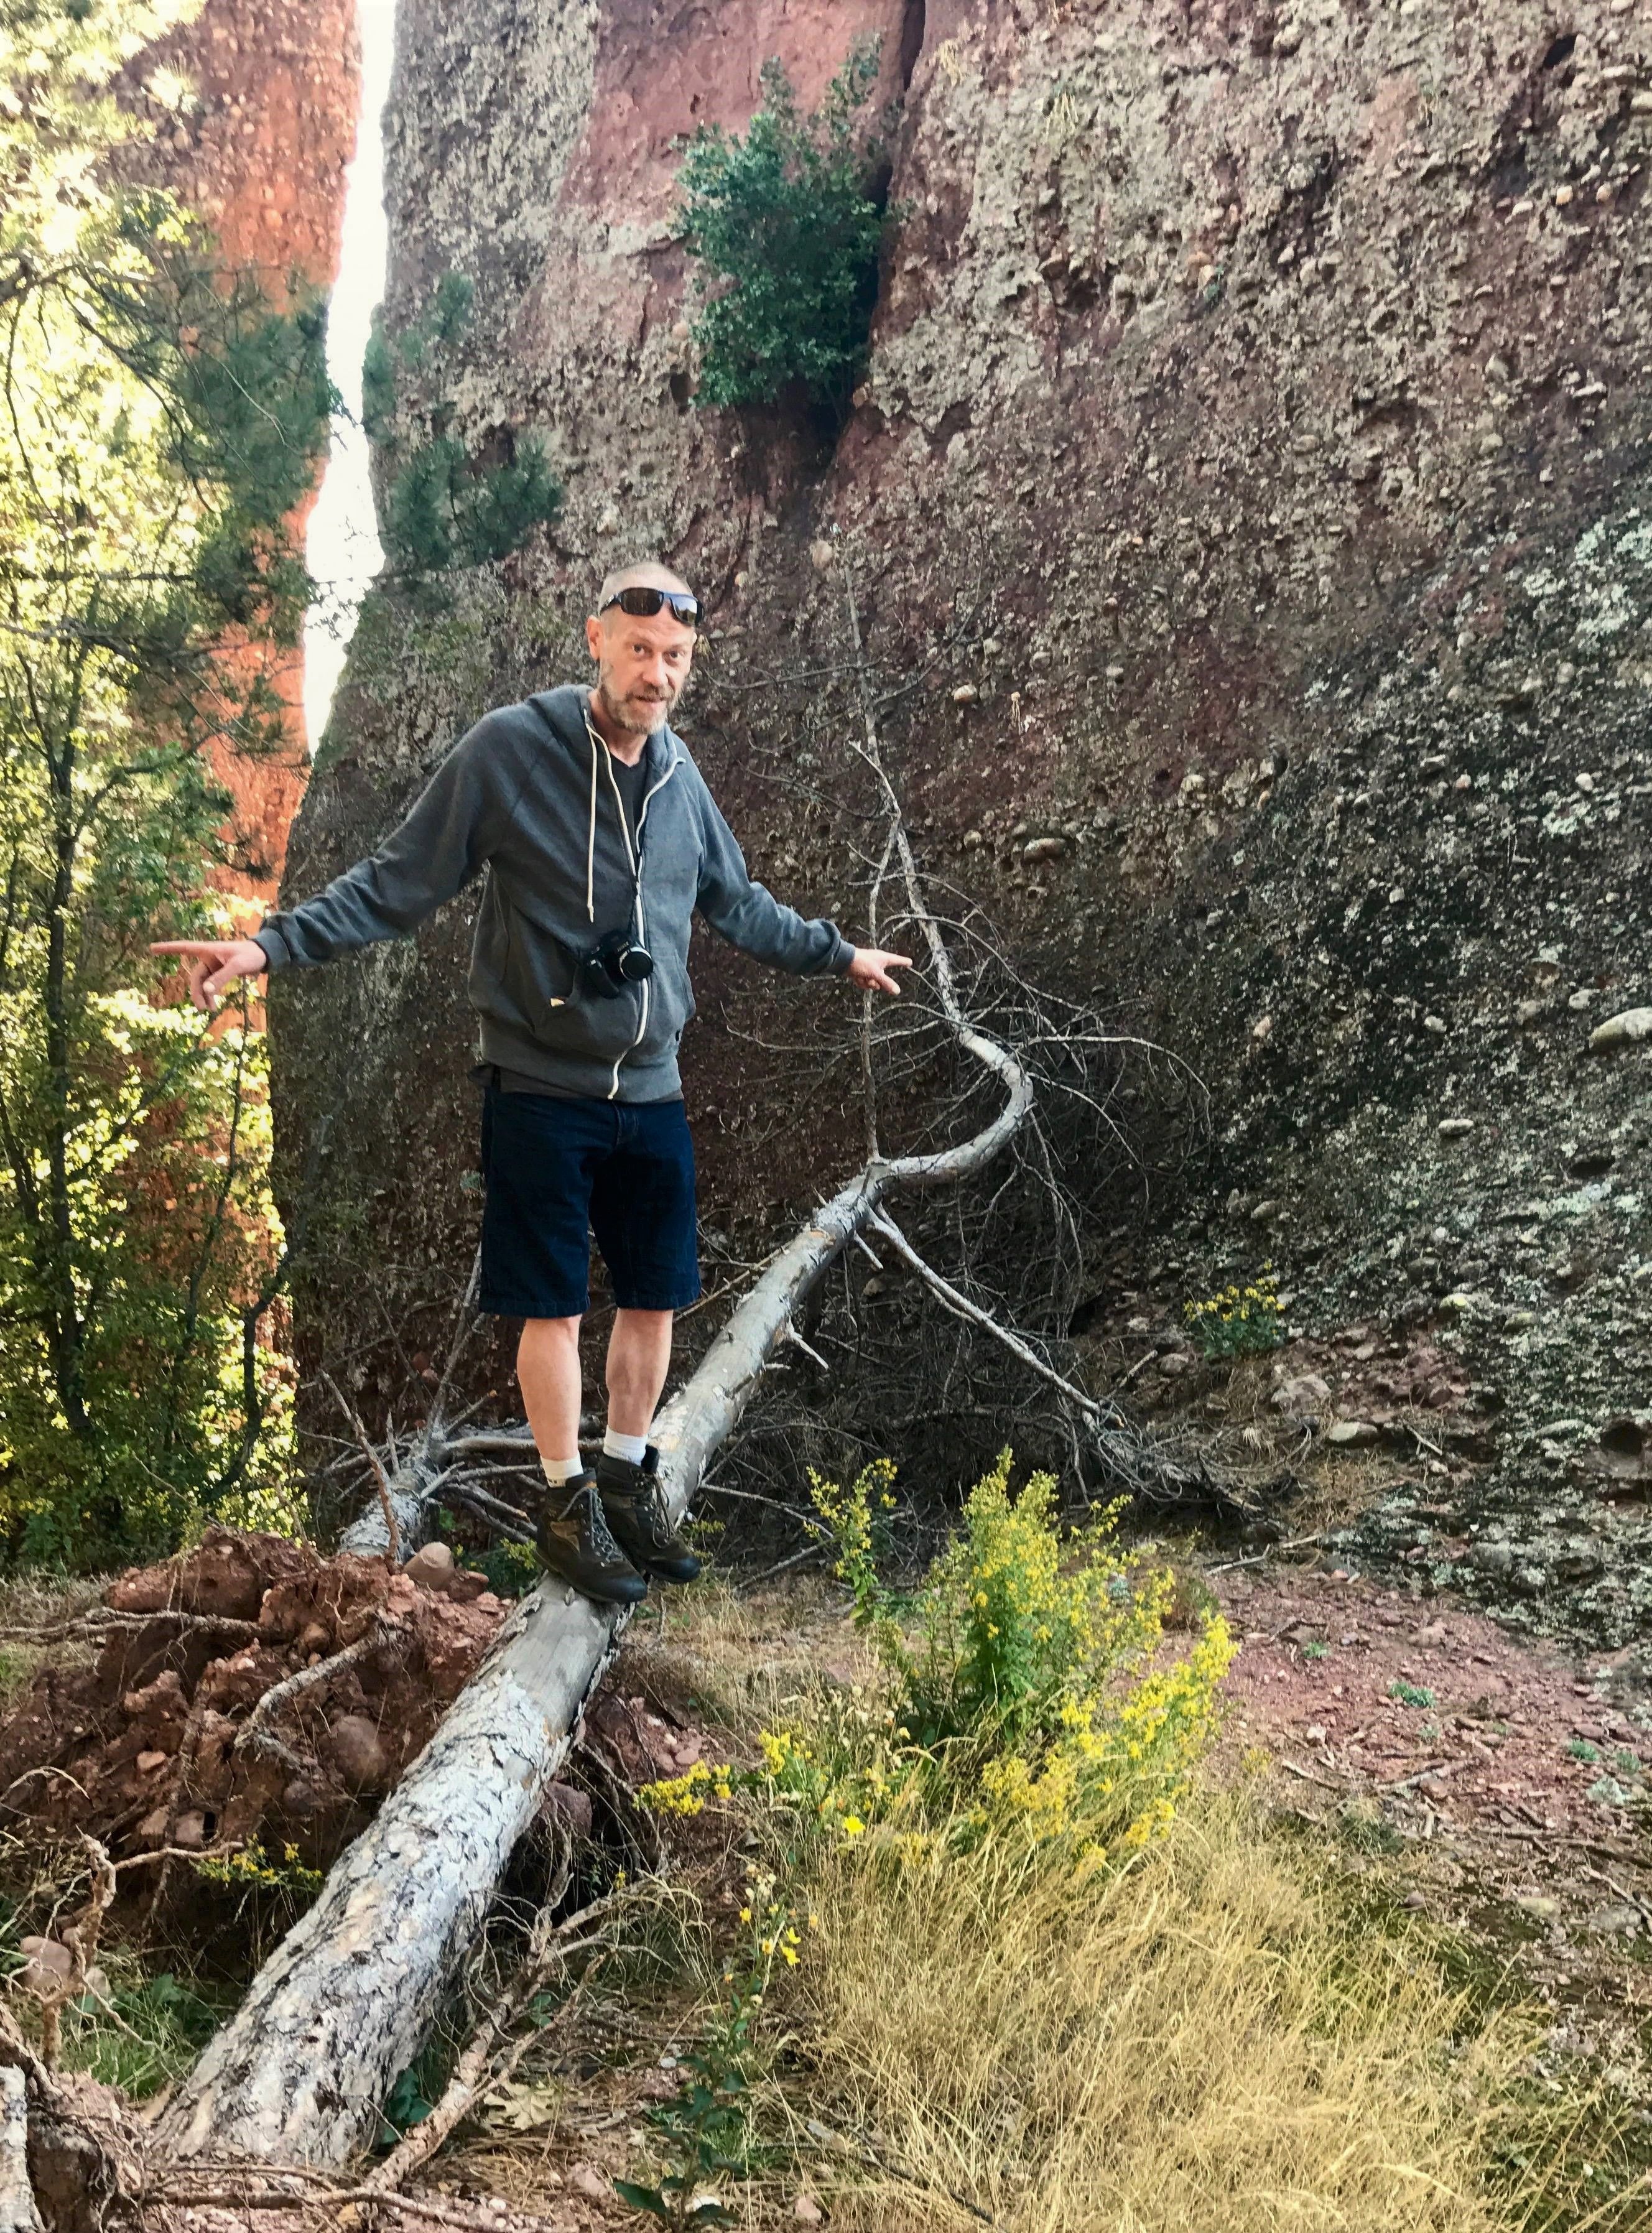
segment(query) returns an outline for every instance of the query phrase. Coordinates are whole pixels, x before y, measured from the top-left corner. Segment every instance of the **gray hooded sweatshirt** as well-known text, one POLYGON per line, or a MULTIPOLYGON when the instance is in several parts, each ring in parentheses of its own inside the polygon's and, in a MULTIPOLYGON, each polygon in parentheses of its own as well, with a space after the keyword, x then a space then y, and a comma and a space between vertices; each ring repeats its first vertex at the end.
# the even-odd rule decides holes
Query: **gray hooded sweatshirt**
POLYGON ((319 965, 348 951, 408 932, 480 872, 486 877, 476 927, 467 993, 479 1016, 482 1059, 561 1094, 642 1103, 679 1097, 678 1045, 695 1006, 686 969, 691 918, 696 909, 731 943, 760 960, 802 975, 847 970, 853 950, 829 921, 805 921, 750 877, 740 850, 680 739, 665 725, 647 739, 634 846, 608 748, 589 723, 587 689, 569 684, 486 714, 453 748, 406 817, 376 851, 299 907, 270 915, 256 935, 272 968, 319 965), (578 963, 607 932, 625 927, 655 958, 653 976, 609 999, 582 989, 578 963))

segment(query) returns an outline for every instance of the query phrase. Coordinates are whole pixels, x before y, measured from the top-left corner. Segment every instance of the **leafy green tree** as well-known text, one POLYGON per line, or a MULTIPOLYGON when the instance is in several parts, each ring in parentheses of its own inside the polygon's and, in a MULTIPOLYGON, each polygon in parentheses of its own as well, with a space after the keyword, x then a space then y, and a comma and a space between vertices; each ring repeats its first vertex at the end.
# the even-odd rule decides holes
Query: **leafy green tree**
POLYGON ((877 81, 880 47, 873 40, 857 42, 814 114, 800 114, 794 89, 778 61, 765 62, 760 75, 764 98, 744 139, 704 126, 691 139, 677 179, 682 195, 682 238, 699 264, 702 305, 692 328, 701 355, 696 401, 712 406, 763 404, 799 384, 816 406, 841 413, 863 362, 877 291, 879 253, 888 216, 875 188, 882 152, 880 136, 867 132, 862 114, 877 81))
POLYGON ((441 279, 429 312, 391 339, 377 320, 363 361, 363 426, 370 439, 382 446, 396 467, 383 510, 381 536, 393 575, 411 578, 496 561, 518 548, 533 526, 552 518, 563 495, 542 444, 531 436, 505 438, 509 454, 491 465, 472 459, 463 442, 448 431, 454 407, 444 395, 420 405, 415 393, 439 367, 442 355, 459 343, 469 321, 474 286, 464 275, 450 272, 441 279))
POLYGON ((174 1004, 145 942, 166 928, 207 934, 227 927, 212 876, 237 868, 221 770, 281 743, 282 707, 268 668, 295 646, 309 586, 287 524, 323 454, 331 407, 320 309, 296 298, 279 307, 250 277, 222 269, 200 225, 167 193, 120 183, 120 149, 142 129, 114 100, 115 74, 189 9, 166 0, 0 0, 0 1552, 88 1562, 166 1542, 199 1511, 257 1491, 259 1434, 279 1393, 280 1367, 262 1336, 277 1239, 266 1180, 269 1134, 259 1039, 245 1011, 225 1030, 174 1004))

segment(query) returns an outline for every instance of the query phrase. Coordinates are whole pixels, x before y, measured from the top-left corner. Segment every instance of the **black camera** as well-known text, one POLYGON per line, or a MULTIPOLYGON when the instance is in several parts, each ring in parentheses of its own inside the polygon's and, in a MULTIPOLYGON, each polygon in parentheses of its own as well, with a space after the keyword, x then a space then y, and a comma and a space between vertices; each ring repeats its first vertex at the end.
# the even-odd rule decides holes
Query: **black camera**
POLYGON ((644 947, 633 941, 628 929, 621 928, 608 933, 593 950, 582 957, 579 977, 587 993, 603 999, 617 998, 634 985, 640 984, 651 976, 654 967, 654 956, 644 947))

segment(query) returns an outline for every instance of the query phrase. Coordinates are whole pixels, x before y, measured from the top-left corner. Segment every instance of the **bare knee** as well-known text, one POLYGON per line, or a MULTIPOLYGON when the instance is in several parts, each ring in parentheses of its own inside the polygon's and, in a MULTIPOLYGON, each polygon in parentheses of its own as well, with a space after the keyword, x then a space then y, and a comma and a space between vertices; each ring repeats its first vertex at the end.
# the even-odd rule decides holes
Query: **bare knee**
POLYGON ((525 1319, 523 1323, 518 1344, 518 1355, 552 1352, 570 1348, 577 1351, 582 1319, 576 1315, 564 1318, 525 1319))

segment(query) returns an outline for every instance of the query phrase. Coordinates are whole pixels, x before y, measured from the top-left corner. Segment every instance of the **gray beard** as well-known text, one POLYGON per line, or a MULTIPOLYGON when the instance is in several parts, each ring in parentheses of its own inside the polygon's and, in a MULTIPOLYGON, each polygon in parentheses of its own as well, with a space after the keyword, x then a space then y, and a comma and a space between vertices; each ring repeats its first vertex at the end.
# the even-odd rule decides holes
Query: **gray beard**
POLYGON ((615 726, 628 733, 647 736, 668 719, 676 701, 674 695, 667 700, 653 701, 648 710, 648 718, 641 730, 634 726, 634 716, 614 697, 605 677, 599 677, 595 692, 603 713, 615 726))

